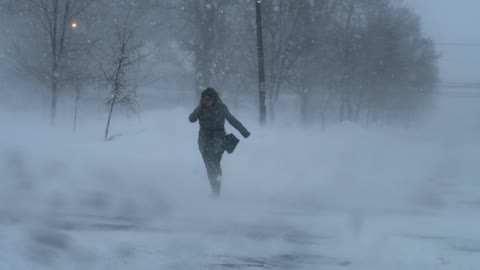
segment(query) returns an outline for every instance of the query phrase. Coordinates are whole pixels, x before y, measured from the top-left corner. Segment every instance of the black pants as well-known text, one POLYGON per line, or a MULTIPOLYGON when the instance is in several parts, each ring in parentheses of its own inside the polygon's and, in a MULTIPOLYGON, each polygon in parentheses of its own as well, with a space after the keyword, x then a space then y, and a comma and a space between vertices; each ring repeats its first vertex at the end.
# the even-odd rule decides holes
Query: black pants
POLYGON ((207 172, 211 187, 215 195, 219 195, 220 194, 221 184, 222 168, 221 170, 221 161, 223 154, 224 153, 220 153, 204 152, 206 153, 202 153, 202 157, 207 170, 207 172))

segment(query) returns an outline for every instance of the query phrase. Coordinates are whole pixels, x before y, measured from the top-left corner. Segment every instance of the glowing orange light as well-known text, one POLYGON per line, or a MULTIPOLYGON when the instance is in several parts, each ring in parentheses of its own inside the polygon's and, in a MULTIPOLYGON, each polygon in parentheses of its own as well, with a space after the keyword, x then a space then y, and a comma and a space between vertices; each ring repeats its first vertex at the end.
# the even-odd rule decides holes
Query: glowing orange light
POLYGON ((71 27, 75 29, 76 28, 78 27, 78 24, 75 22, 74 21, 71 25, 71 27))

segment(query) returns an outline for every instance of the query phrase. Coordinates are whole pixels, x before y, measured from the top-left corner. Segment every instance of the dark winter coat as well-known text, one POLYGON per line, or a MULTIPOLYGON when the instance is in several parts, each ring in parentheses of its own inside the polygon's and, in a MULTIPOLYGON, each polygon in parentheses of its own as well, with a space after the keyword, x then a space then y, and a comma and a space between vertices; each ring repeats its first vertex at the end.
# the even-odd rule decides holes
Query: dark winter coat
POLYGON ((224 139, 226 135, 224 125, 226 120, 246 138, 250 136, 250 132, 230 113, 228 107, 223 103, 219 101, 210 107, 206 108, 199 106, 190 114, 189 119, 192 123, 199 121, 200 128, 198 142, 201 153, 224 153, 224 139))

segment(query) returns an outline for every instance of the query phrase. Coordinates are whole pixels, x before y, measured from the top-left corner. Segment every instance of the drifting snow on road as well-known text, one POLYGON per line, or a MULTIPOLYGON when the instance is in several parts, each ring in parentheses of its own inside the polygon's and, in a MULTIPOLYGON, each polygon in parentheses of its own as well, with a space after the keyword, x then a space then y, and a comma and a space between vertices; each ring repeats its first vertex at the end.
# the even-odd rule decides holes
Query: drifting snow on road
POLYGON ((162 119, 163 111, 151 112, 139 122, 125 119, 117 128, 125 134, 105 144, 91 129, 75 135, 38 127, 34 137, 25 132, 28 128, 10 123, 1 146, 2 169, 0 223, 0 269, 296 269, 475 269, 480 251, 480 217, 478 213, 480 188, 474 181, 479 169, 470 158, 480 153, 473 135, 444 134, 432 140, 428 132, 381 128, 367 129, 354 125, 342 125, 327 131, 313 130, 299 134, 279 127, 267 131, 257 128, 249 142, 240 144, 236 155, 225 157, 224 191, 220 199, 209 198, 209 185, 196 147, 195 128, 186 123, 171 131, 164 131, 163 124, 183 121, 187 112, 180 110, 172 117, 162 119), (316 141, 315 146, 304 142, 316 141))

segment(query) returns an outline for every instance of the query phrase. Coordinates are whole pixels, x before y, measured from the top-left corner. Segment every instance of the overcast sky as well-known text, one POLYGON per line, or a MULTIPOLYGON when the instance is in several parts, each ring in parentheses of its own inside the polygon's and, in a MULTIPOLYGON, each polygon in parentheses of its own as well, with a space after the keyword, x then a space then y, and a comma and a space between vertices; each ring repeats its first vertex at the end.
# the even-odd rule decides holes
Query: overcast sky
POLYGON ((426 35, 434 39, 438 43, 437 48, 441 55, 440 62, 440 76, 442 81, 449 82, 480 82, 480 0, 403 0, 421 16, 426 35), (461 46, 454 43, 467 44, 479 44, 476 46, 461 46))
POLYGON ((440 76, 443 81, 450 82, 480 82, 480 0, 404 0, 407 4, 414 8, 421 17, 426 34, 438 42, 438 49, 441 54, 440 65, 440 76), (477 44, 477 46, 462 46, 459 44, 477 44))

